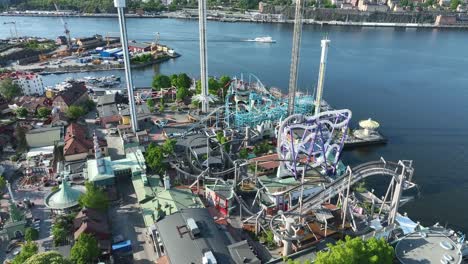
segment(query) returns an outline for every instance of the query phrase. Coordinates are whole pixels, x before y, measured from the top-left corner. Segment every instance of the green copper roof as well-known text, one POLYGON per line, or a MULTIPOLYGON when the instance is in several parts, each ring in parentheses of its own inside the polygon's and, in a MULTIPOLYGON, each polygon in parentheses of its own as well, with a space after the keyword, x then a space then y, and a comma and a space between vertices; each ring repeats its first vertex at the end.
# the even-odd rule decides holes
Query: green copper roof
POLYGON ((59 190, 51 193, 45 198, 45 204, 48 208, 55 209, 65 209, 70 208, 77 205, 79 197, 84 193, 84 190, 80 190, 76 188, 72 188, 66 180, 63 180, 59 190))

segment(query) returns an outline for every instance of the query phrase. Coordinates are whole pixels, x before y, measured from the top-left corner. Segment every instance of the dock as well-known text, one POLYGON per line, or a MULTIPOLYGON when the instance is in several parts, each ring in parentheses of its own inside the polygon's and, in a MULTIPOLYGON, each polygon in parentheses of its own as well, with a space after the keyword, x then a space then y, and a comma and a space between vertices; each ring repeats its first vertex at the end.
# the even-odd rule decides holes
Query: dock
POLYGON ((344 149, 349 149, 357 147, 368 146, 373 145, 386 144, 387 140, 381 133, 376 130, 380 125, 379 123, 369 118, 368 120, 361 120, 359 123, 360 128, 349 132, 345 140, 344 145, 344 149))

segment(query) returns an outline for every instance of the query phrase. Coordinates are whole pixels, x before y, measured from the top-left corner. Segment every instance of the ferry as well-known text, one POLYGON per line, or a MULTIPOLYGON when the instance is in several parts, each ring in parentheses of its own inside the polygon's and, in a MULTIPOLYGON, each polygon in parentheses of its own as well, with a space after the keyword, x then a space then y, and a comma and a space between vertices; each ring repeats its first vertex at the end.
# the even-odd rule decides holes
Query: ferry
POLYGON ((272 37, 268 36, 263 36, 265 37, 257 37, 254 39, 248 39, 244 41, 250 42, 254 42, 269 43, 276 43, 276 40, 273 40, 272 37))

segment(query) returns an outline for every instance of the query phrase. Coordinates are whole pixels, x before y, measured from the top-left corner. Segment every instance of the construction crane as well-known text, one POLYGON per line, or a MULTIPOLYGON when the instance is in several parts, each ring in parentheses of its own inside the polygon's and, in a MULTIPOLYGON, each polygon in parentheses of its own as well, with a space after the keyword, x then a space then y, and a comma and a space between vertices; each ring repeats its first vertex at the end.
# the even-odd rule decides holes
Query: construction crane
MULTIPOLYGON (((2 24, 6 25, 8 24, 13 25, 15 32, 16 39, 18 39, 18 33, 16 25, 16 22, 15 21, 11 21, 9 22, 5 22, 2 24)), ((13 32, 11 28, 10 29, 10 33, 12 37, 13 39, 14 37, 13 32)))
POLYGON ((302 19, 303 7, 305 0, 296 0, 295 16, 293 37, 292 54, 290 72, 289 86, 288 101, 288 116, 294 114, 295 100, 297 85, 298 70, 300 49, 301 45, 302 29, 302 19))
MULTIPOLYGON (((66 36, 67 40, 67 46, 68 50, 71 50, 72 48, 70 33, 70 29, 69 31, 67 22, 64 21, 63 17, 60 17, 62 23, 64 28, 64 32, 66 36)), ((54 1, 54 5, 57 12, 61 12, 60 11, 56 3, 54 1)))

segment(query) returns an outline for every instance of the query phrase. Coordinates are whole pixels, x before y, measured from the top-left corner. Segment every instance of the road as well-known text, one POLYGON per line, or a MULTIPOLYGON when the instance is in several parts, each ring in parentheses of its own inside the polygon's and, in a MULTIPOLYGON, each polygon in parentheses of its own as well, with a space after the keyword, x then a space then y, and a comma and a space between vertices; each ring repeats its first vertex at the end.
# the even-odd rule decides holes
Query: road
POLYGON ((132 184, 130 179, 121 180, 117 181, 117 187, 121 196, 120 203, 114 204, 111 207, 109 211, 109 217, 111 221, 112 231, 114 235, 120 234, 124 236, 124 238, 132 241, 133 249, 133 256, 134 260, 133 263, 138 264, 147 264, 154 263, 157 257, 152 245, 150 239, 146 234, 146 229, 132 184))

